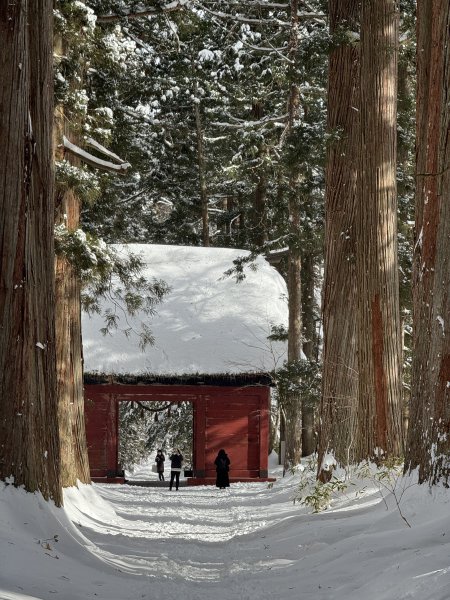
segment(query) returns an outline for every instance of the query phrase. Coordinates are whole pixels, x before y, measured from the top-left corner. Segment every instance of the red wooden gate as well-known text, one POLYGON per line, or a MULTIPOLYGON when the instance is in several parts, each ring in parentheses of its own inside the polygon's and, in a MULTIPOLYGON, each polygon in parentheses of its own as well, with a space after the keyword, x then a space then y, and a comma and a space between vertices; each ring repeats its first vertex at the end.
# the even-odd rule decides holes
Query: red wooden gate
POLYGON ((192 484, 208 483, 215 478, 214 460, 220 448, 224 448, 231 459, 230 476, 231 481, 267 479, 269 420, 269 388, 265 386, 246 386, 150 385, 94 384, 85 386, 86 426, 91 477, 100 480, 117 475, 120 468, 118 464, 118 401, 190 401, 193 405, 193 462, 194 478, 188 482, 192 484))

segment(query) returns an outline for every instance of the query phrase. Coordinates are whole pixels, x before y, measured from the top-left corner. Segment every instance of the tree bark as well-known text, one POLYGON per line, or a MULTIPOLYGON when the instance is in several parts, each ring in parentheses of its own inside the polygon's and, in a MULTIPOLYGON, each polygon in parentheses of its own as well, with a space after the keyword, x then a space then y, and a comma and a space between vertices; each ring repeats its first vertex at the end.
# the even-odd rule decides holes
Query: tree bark
MULTIPOLYGON (((307 360, 311 363, 317 362, 317 354, 315 310, 315 302, 314 298, 315 290, 315 279, 314 258, 311 251, 302 258, 302 295, 301 304, 302 302, 303 341, 302 348, 307 360)), ((306 396, 301 398, 301 450, 302 456, 311 456, 316 450, 315 421, 316 407, 313 402, 312 398, 306 396)))
POLYGON ((442 480, 448 486, 450 472, 450 224, 450 205, 448 194, 450 187, 450 151, 448 141, 450 126, 450 109, 448 101, 450 89, 450 6, 445 0, 436 0, 432 3, 420 0, 417 4, 417 123, 416 137, 417 171, 416 202, 416 233, 413 268, 413 353, 410 422, 406 455, 406 470, 418 469, 419 481, 434 484, 442 480))
MULTIPOLYGON (((329 62, 328 97, 328 129, 330 133, 338 132, 339 138, 330 145, 327 157, 325 207, 325 267, 323 291, 323 375, 318 454, 319 478, 325 482, 331 474, 321 468, 323 458, 328 453, 332 454, 338 463, 345 465, 353 461, 358 381, 357 372, 356 333, 355 216, 357 173, 357 158, 359 134, 359 47, 347 41, 341 41, 331 52, 329 62)), ((329 0, 330 34, 336 36, 345 28, 349 31, 359 31, 360 0, 329 0)))
MULTIPOLYGON (((208 199, 206 181, 206 171, 204 151, 203 129, 199 103, 194 103, 194 109, 196 129, 198 165, 199 177, 199 186, 202 217, 202 239, 204 247, 209 247, 210 243, 209 226, 208 199)), ((197 83, 195 83, 195 95, 197 95, 197 83)))
MULTIPOLYGON (((56 299, 55 321, 57 386, 61 463, 61 479, 63 487, 76 486, 78 480, 84 483, 90 483, 90 477, 85 426, 82 356, 81 309, 81 283, 75 268, 64 256, 56 255, 55 259, 56 299)), ((64 225, 70 232, 79 229, 81 201, 74 191, 70 190, 55 190, 55 225, 64 225)), ((55 112, 54 129, 54 146, 56 150, 56 159, 65 159, 75 166, 80 166, 81 160, 71 155, 64 156, 64 147, 62 143, 64 135, 75 137, 70 128, 69 121, 65 118, 63 106, 58 106, 55 112)), ((65 56, 64 41, 57 35, 55 42, 56 55, 65 56)))
POLYGON ((0 91, 0 394, 0 478, 32 492, 39 490, 46 499, 52 498, 57 505, 62 504, 57 411, 54 320, 54 236, 52 124, 53 104, 52 32, 53 6, 50 0, 23 1, 14 3, 2 3, 0 10, 0 38, 2 42, 0 65, 1 86, 0 91))
POLYGON ((358 190, 356 271, 358 295, 358 361, 359 383, 357 461, 369 458, 379 460, 388 456, 400 456, 402 452, 402 433, 401 342, 397 248, 396 146, 397 57, 398 53, 398 15, 395 0, 364 0, 361 9, 361 119, 360 174, 358 190))
MULTIPOLYGON (((299 167, 296 165, 291 167, 291 172, 289 177, 288 204, 290 239, 289 247, 287 276, 289 320, 288 329, 288 365, 293 365, 300 360, 302 353, 302 319, 301 296, 301 267, 300 234, 301 223, 300 200, 298 187, 299 175, 299 167)), ((289 390, 286 395, 285 404, 286 421, 285 425, 286 446, 285 467, 299 464, 301 456, 301 399, 298 392, 289 390)), ((286 130, 287 140, 292 133, 295 121, 298 116, 300 97, 296 69, 292 68, 290 75, 290 91, 288 99, 288 118, 286 130)), ((289 45, 289 56, 295 65, 296 61, 299 35, 298 26, 298 0, 291 0, 290 4, 291 22, 291 29, 289 45)))
MULTIPOLYGON (((254 198, 251 216, 253 235, 252 234, 253 243, 261 247, 265 245, 269 239, 267 217, 267 186, 268 184, 266 160, 267 154, 267 146, 262 142, 259 147, 259 165, 256 171, 257 180, 254 194, 254 198)), ((263 116, 263 106, 260 101, 254 100, 252 104, 252 109, 251 113, 253 118, 257 121, 261 120, 263 116)))
MULTIPOLYGON (((293 365, 300 360, 302 353, 302 322, 301 299, 301 258, 299 248, 292 245, 289 252, 288 263, 288 302, 289 314, 288 337, 288 365, 293 365)), ((286 418, 286 466, 291 466, 299 463, 301 456, 301 399, 299 393, 295 390, 286 392, 285 406, 286 418)), ((297 234, 300 227, 300 211, 298 205, 298 199, 293 199, 290 203, 291 230, 293 235, 297 234)))
POLYGON ((265 167, 262 165, 255 191, 254 202, 254 226, 257 233, 255 241, 258 246, 263 247, 268 240, 267 219, 267 178, 264 171, 265 167))

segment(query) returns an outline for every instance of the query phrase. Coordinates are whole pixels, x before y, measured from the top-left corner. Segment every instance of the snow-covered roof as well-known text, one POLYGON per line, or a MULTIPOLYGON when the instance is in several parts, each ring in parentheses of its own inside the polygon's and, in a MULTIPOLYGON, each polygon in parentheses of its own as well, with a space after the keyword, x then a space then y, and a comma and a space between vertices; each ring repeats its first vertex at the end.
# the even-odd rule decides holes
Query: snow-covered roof
MULTIPOLYGON (((101 315, 83 315, 82 323, 84 362, 85 373, 91 374, 176 376, 194 374, 266 373, 281 365, 286 357, 286 343, 267 340, 272 325, 287 325, 288 315, 286 284, 278 272, 262 257, 257 257, 255 270, 246 267, 244 280, 238 284, 233 277, 224 277, 224 272, 232 267, 235 258, 249 255, 247 251, 234 249, 131 244, 127 246, 132 253, 140 255, 145 263, 144 277, 163 279, 171 288, 161 304, 157 306, 157 315, 151 316, 140 313, 132 317, 119 313, 119 328, 103 336, 100 330, 106 325, 101 315), (156 343, 142 351, 139 345, 139 331, 143 322, 150 327, 156 343), (128 337, 122 331, 130 326, 133 330, 128 337)), ((115 308, 105 300, 101 309, 115 308)))

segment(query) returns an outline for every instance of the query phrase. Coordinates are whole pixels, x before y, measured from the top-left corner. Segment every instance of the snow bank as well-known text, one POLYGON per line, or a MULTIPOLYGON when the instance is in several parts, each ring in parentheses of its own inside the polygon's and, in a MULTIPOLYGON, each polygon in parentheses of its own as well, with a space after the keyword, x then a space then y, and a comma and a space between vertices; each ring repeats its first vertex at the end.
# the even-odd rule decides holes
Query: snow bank
POLYGON ((232 484, 229 490, 219 490, 212 486, 190 487, 171 492, 166 488, 98 484, 65 490, 65 508, 57 508, 37 494, 28 494, 11 486, 0 484, 0 600, 85 600, 171 600, 177 597, 191 600, 361 600, 448 600, 450 580, 449 490, 443 488, 429 489, 414 483, 415 477, 394 479, 392 491, 376 485, 374 480, 356 480, 345 492, 335 494, 329 510, 313 515, 310 509, 292 501, 305 474, 282 476, 275 457, 271 456, 272 474, 278 478, 273 485, 249 483, 232 484), (395 495, 400 499, 400 509, 410 525, 406 525, 396 504, 395 495))

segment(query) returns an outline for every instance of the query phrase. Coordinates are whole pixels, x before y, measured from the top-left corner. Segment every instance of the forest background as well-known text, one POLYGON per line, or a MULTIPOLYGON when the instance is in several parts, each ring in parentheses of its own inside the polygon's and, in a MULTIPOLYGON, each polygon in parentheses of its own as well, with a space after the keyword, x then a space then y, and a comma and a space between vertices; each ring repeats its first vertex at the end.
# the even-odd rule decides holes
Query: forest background
MULTIPOLYGON (((318 450, 318 479, 329 482, 334 466, 370 461, 388 465, 403 461, 407 472, 418 468, 419 482, 447 483, 449 474, 450 314, 449 173, 448 164, 449 8, 444 2, 371 0, 209 2, 93 2, 27 0, 0 8, 0 36, 5 41, 0 68, 4 84, 0 96, 1 265, 0 280, 0 440, 0 479, 62 502, 62 487, 90 481, 84 426, 80 309, 97 310, 99 297, 111 293, 132 312, 144 307, 150 315, 166 292, 164 282, 142 280, 137 256, 122 262, 108 245, 114 241, 238 247, 265 254, 287 279, 289 294, 289 330, 272 332, 288 339, 288 361, 276 375, 280 437, 286 441, 286 466, 318 450)), ((237 261, 229 273, 238 279, 245 276, 245 261, 237 261)), ((117 326, 113 315, 105 315, 105 328, 117 326)), ((151 343, 151 330, 142 331, 142 344, 151 343)))

